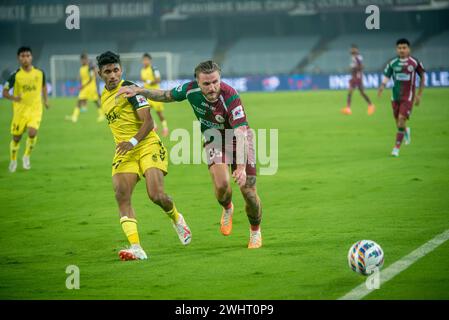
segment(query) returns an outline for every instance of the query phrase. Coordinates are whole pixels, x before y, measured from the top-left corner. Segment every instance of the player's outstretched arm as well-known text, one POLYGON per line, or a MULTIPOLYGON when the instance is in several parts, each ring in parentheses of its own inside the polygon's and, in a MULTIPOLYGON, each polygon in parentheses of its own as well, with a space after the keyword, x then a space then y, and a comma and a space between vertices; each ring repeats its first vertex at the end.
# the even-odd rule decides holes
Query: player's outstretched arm
POLYGON ((170 90, 148 89, 143 88, 135 86, 123 86, 118 90, 117 96, 122 95, 126 98, 132 97, 138 94, 143 96, 153 101, 162 102, 173 102, 175 101, 172 95, 170 90))

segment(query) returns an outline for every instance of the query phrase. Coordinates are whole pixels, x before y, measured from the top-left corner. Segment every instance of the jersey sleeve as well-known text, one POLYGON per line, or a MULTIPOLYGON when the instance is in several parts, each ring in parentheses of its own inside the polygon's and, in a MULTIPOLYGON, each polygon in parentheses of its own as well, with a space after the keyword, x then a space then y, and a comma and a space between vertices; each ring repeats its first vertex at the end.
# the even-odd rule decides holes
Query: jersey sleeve
POLYGON ((9 77, 5 83, 3 87, 4 89, 9 90, 14 87, 15 83, 15 80, 16 72, 12 72, 14 73, 11 73, 9 77))
POLYGON ((391 77, 393 73, 393 69, 390 62, 389 62, 385 68, 383 74, 386 77, 391 78, 391 77))
POLYGON ((247 119, 245 111, 241 100, 239 94, 234 90, 233 89, 232 96, 228 98, 225 102, 228 112, 228 120, 229 124, 232 128, 236 128, 240 126, 247 125, 247 119))
POLYGON ((192 83, 194 82, 189 82, 184 84, 183 84, 176 87, 171 90, 171 94, 174 100, 179 102, 185 100, 187 97, 187 91, 192 87, 192 83))
MULTIPOLYGON (((128 101, 132 106, 134 110, 136 110, 150 106, 147 100, 144 96, 140 95, 136 95, 127 99, 128 101)), ((124 81, 122 85, 123 86, 137 85, 134 83, 130 81, 124 81)))
POLYGON ((422 63, 422 62, 417 60, 418 63, 416 68, 416 72, 421 75, 425 72, 425 69, 422 63))

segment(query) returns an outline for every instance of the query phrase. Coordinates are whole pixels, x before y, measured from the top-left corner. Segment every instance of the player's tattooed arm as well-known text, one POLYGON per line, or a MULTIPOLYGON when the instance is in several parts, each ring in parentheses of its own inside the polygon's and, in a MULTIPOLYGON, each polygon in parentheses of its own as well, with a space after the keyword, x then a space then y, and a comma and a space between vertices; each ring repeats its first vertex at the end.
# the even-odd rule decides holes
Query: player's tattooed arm
POLYGON ((138 94, 143 96, 153 101, 162 102, 173 102, 175 101, 172 95, 170 90, 149 89, 145 89, 140 87, 134 86, 123 86, 118 90, 117 96, 121 95, 123 94, 125 98, 129 98, 134 96, 138 94))
POLYGON ((142 95, 151 100, 161 102, 172 102, 176 101, 173 98, 170 90, 147 89, 143 89, 141 93, 142 95))

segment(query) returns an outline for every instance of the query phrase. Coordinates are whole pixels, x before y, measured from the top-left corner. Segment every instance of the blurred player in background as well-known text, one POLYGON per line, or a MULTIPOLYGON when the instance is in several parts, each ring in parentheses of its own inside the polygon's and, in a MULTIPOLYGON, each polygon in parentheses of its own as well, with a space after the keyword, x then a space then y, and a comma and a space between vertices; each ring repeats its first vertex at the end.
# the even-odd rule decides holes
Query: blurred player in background
POLYGON ((354 90, 358 88, 360 93, 365 100, 368 104, 368 109, 367 111, 368 115, 372 115, 375 111, 375 107, 372 103, 370 99, 364 91, 363 80, 363 59, 359 52, 357 45, 352 45, 350 50, 351 58, 351 62, 350 66, 351 70, 351 78, 349 84, 349 89, 347 97, 347 103, 346 107, 342 109, 342 113, 348 115, 352 114, 351 106, 352 94, 354 90))
POLYGON ((81 111, 86 108, 87 101, 91 101, 95 103, 98 113, 97 121, 100 122, 105 119, 104 115, 100 107, 100 101, 97 87, 96 76, 96 70, 95 65, 90 62, 87 54, 83 53, 80 57, 81 66, 79 72, 79 76, 81 84, 80 90, 76 107, 74 109, 72 115, 67 117, 67 119, 75 123, 78 121, 78 118, 81 111))
POLYGON ((393 113, 398 131, 396 135, 396 142, 391 154, 395 157, 398 157, 402 142, 405 138, 405 145, 411 144, 411 129, 405 124, 410 117, 414 103, 417 107, 420 103, 425 83, 425 71, 421 62, 410 55, 410 42, 404 38, 398 40, 396 44, 397 57, 390 61, 384 69, 384 78, 378 92, 379 98, 390 78, 393 78, 392 99, 392 103, 393 113), (417 73, 420 78, 420 86, 417 94, 415 94, 416 78, 417 73))
POLYGON ((30 158, 31 153, 37 142, 37 134, 41 122, 43 109, 42 101, 48 110, 49 106, 45 75, 43 71, 33 66, 32 61, 33 57, 31 48, 27 47, 19 47, 17 55, 20 66, 21 67, 10 75, 3 88, 3 97, 13 102, 13 118, 11 124, 11 129, 12 139, 10 143, 10 157, 9 172, 15 172, 17 168, 17 155, 20 145, 20 141, 23 134, 28 130, 28 134, 25 151, 22 159, 23 163, 23 168, 27 170, 31 169, 30 158), (12 96, 8 91, 13 88, 12 96))
POLYGON ((245 207, 250 226, 250 237, 248 248, 260 248, 262 244, 262 237, 260 227, 262 216, 261 202, 256 189, 256 170, 252 131, 250 130, 242 102, 239 95, 235 89, 221 81, 221 71, 218 65, 212 61, 206 61, 199 64, 195 69, 195 80, 184 84, 171 90, 165 90, 145 89, 133 86, 123 87, 119 90, 119 94, 123 94, 127 97, 142 95, 149 99, 164 102, 170 102, 188 100, 196 116, 201 124, 201 130, 206 141, 204 145, 208 159, 208 165, 215 189, 215 195, 217 200, 223 208, 221 220, 221 231, 224 236, 230 235, 232 228, 232 219, 234 211, 234 206, 232 202, 232 190, 230 184, 229 166, 231 168, 232 176, 239 186, 245 202, 245 207), (230 130, 234 134, 234 138, 227 145, 226 136, 230 130), (237 160, 239 154, 244 156, 237 160))
POLYGON ((149 198, 156 204, 161 207, 170 218, 182 244, 187 245, 191 240, 191 232, 182 215, 177 210, 173 201, 164 191, 164 177, 167 173, 168 165, 168 153, 157 134, 153 129, 154 124, 150 111, 150 107, 146 98, 140 95, 127 98, 117 97, 117 93, 123 85, 133 85, 134 83, 122 79, 122 70, 119 55, 109 51, 97 57, 99 74, 106 84, 101 96, 101 107, 106 116, 116 144, 116 151, 112 165, 112 176, 116 199, 119 209, 121 226, 131 245, 129 249, 121 250, 118 256, 123 260, 136 260, 147 259, 147 255, 140 245, 135 212, 131 204, 131 199, 134 188, 140 177, 144 175, 149 198))
MULTIPOLYGON (((159 71, 152 63, 152 59, 151 54, 145 53, 142 58, 143 67, 141 70, 141 79, 144 83, 144 88, 149 89, 160 89, 161 76, 159 71)), ((157 112, 162 128, 162 134, 164 137, 168 136, 169 131, 167 121, 164 116, 163 112, 164 106, 162 102, 154 101, 149 100, 150 106, 157 112)), ((154 129, 157 130, 157 126, 155 122, 154 129)))

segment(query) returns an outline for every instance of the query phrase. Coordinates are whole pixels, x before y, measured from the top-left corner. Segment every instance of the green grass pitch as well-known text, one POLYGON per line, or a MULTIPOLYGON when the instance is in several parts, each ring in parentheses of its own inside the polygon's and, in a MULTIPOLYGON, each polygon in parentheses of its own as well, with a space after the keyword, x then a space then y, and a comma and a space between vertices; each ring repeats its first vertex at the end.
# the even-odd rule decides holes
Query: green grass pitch
MULTIPOLYGON (((150 255, 150 260, 139 262, 120 262, 116 252, 127 244, 118 221, 118 213, 112 190, 110 170, 114 147, 109 129, 105 123, 97 125, 94 107, 81 114, 79 123, 73 124, 64 120, 65 115, 71 113, 76 99, 51 99, 52 109, 45 112, 36 148, 32 156, 32 170, 26 173, 21 167, 21 156, 25 147, 25 139, 21 143, 18 172, 8 173, 11 110, 10 103, 4 100, 0 102, 0 225, 0 299, 320 299, 336 299, 366 280, 348 269, 346 257, 349 247, 357 240, 370 239, 379 243, 385 251, 385 268, 449 227, 449 89, 427 89, 424 94, 422 105, 414 109, 410 125, 412 129, 412 145, 402 147, 400 158, 390 158, 395 132, 388 92, 379 100, 373 91, 368 92, 375 102, 378 111, 371 117, 366 116, 366 106, 358 94, 353 95, 353 116, 342 116, 339 111, 345 102, 346 91, 332 92, 249 93, 242 95, 252 128, 279 129, 279 169, 275 176, 258 176, 258 190, 263 203, 264 217, 262 226, 264 245, 261 250, 247 250, 248 224, 238 189, 233 183, 235 210, 233 235, 225 237, 219 233, 220 207, 216 202, 206 165, 171 165, 164 185, 192 228, 193 240, 188 248, 181 245, 167 217, 149 201, 143 182, 134 191, 133 204, 137 214, 142 245, 150 255), (77 265, 80 269, 80 290, 68 290, 65 286, 67 265, 77 265)), ((366 299, 449 299, 449 243, 447 242, 369 295, 366 299)), ((193 113, 187 103, 165 105, 170 127, 192 129, 193 113)), ((168 147, 174 144, 167 139, 163 139, 168 147)))

